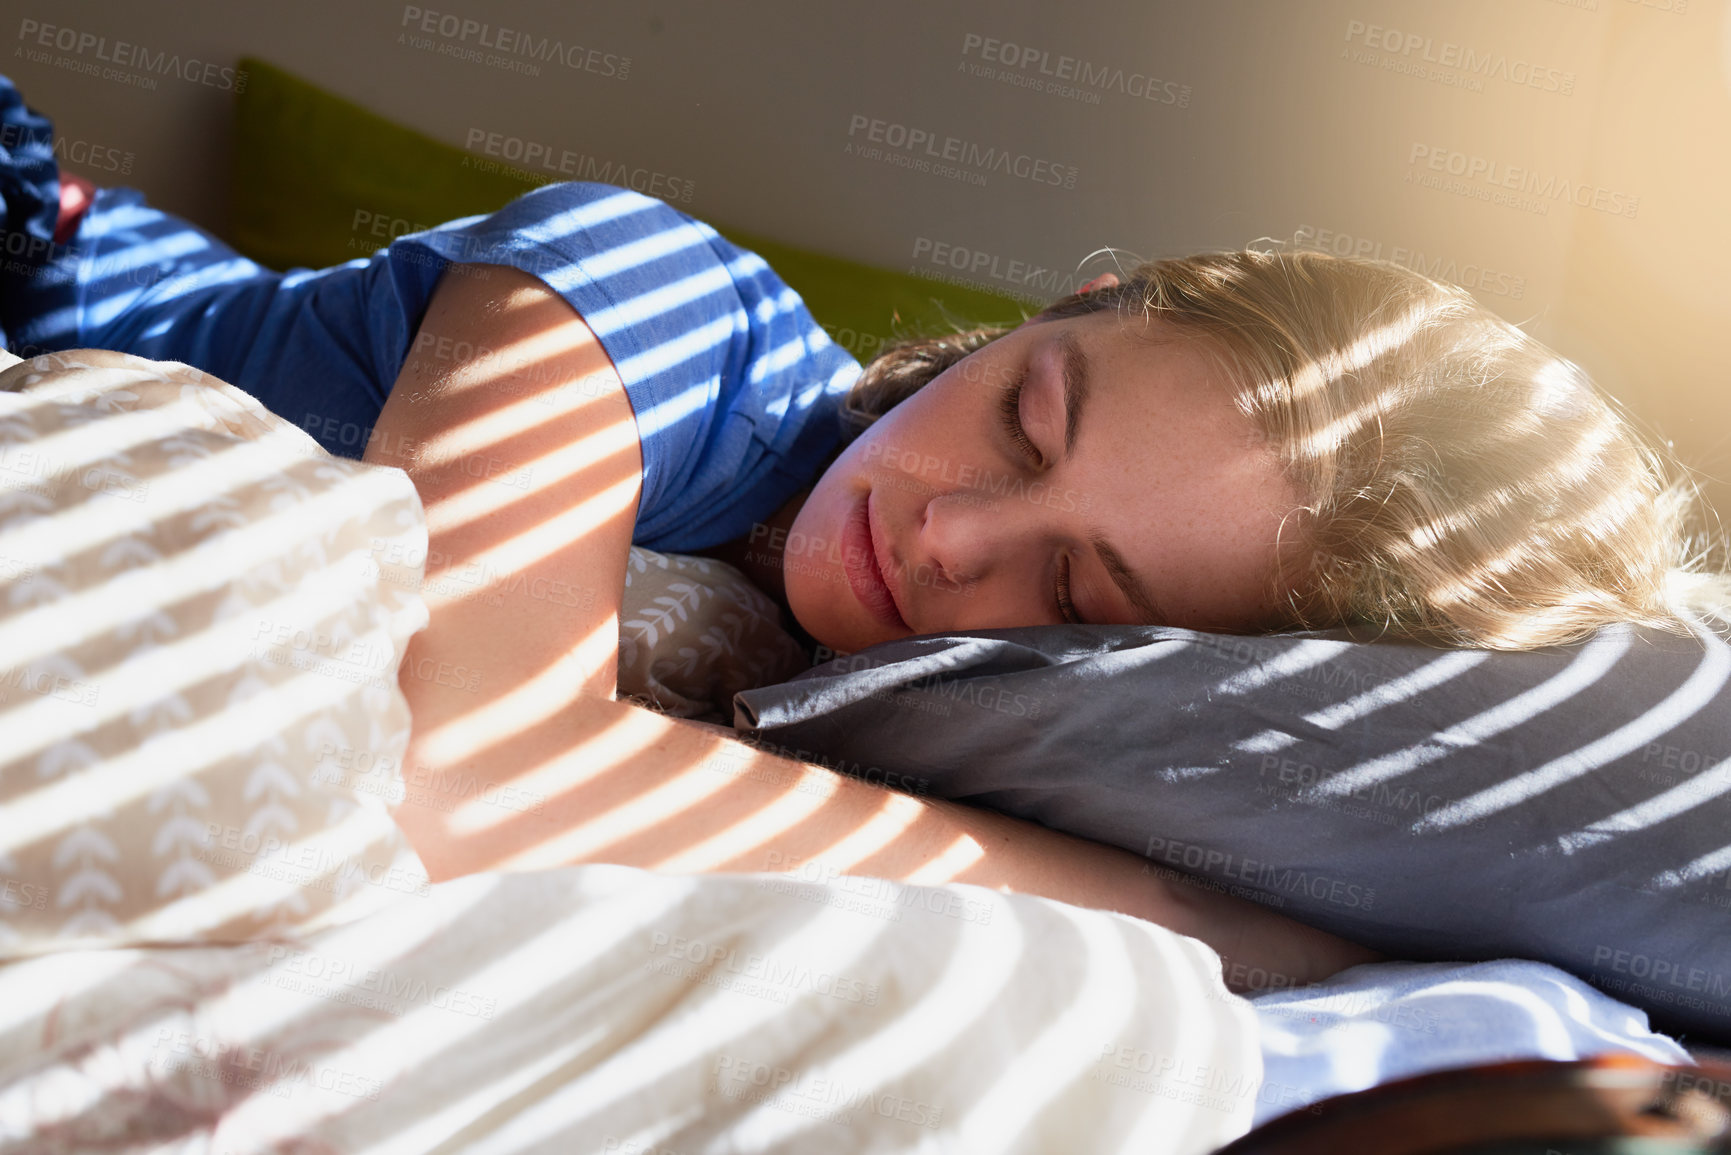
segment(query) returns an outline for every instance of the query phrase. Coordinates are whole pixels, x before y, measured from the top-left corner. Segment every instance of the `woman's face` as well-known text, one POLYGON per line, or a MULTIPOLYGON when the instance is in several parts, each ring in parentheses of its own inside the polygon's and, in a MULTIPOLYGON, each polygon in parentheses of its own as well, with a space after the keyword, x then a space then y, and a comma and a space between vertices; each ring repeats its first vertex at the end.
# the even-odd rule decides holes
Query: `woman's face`
MULTIPOLYGON (((788 605, 817 641, 842 653, 913 634, 1063 623, 1169 625, 1224 632, 1251 631, 1270 622, 1276 607, 1276 542, 1281 520, 1301 502, 1250 418, 1235 409, 1232 386, 1193 340, 1161 322, 1125 321, 1110 310, 1081 317, 1025 324, 956 364, 873 424, 824 473, 791 527, 783 563, 788 605)), ((1296 517, 1279 536, 1296 545, 1296 517)))

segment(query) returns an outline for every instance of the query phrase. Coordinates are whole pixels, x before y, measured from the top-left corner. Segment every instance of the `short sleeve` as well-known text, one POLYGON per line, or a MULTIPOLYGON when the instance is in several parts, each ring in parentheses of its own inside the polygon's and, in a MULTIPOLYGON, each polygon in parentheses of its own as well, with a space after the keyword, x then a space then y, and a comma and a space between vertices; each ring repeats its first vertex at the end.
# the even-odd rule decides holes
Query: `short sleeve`
POLYGON ((27 319, 34 281, 41 279, 43 265, 63 247, 53 243, 60 193, 51 122, 31 110, 11 82, 0 76, 0 249, 0 345, 8 344, 8 333, 15 335, 27 319))
POLYGON ((398 298, 406 302, 426 300, 446 263, 494 263, 534 274, 573 306, 596 335, 622 378, 643 445, 644 477, 634 539, 639 546, 671 552, 696 550, 740 537, 810 483, 841 441, 840 404, 860 370, 857 362, 829 339, 794 291, 757 255, 733 245, 708 226, 652 198, 611 185, 566 182, 534 190, 497 212, 399 238, 385 253, 398 298))

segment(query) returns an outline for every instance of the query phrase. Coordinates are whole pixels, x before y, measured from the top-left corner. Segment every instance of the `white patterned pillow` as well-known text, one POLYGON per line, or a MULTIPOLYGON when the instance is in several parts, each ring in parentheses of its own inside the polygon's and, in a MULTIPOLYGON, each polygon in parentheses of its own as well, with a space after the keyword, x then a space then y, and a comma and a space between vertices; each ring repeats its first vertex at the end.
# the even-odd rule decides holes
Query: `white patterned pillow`
POLYGON ((779 607, 736 568, 721 561, 631 547, 620 616, 618 694, 668 714, 731 726, 735 692, 791 679, 811 665, 800 646, 783 627, 779 607))
POLYGON ((188 367, 99 350, 43 355, 0 372, 0 815, 0 957, 121 943, 229 941, 350 920, 405 892, 425 892, 428 876, 388 813, 411 720, 396 675, 408 638, 428 621, 416 585, 387 582, 376 560, 389 550, 425 557, 426 527, 418 496, 406 473, 333 457, 243 392, 188 367))

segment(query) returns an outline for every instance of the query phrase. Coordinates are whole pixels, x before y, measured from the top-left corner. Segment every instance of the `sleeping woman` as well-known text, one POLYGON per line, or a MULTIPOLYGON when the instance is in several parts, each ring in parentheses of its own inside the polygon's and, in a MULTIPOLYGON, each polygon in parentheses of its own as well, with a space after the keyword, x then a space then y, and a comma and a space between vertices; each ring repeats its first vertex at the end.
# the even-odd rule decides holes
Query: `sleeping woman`
POLYGON ((609 185, 550 184, 493 213, 402 238, 372 256, 320 271, 269 272, 127 189, 78 190, 58 177, 48 124, 2 86, 7 151, 0 168, 10 262, 0 274, 0 328, 15 353, 93 346, 188 363, 245 389, 335 453, 406 470, 427 510, 429 627, 412 639, 400 681, 415 718, 399 822, 436 880, 476 871, 605 861, 672 871, 795 871, 1001 887, 1144 917, 1209 942, 1238 977, 1256 968, 1300 984, 1379 956, 1254 904, 1159 878, 1137 856, 993 813, 889 791, 618 700, 619 615, 630 546, 733 558, 813 643, 844 653, 908 635, 1059 623, 1158 624, 1233 633, 1366 622, 1442 645, 1516 649, 1572 641, 1613 620, 1668 626, 1724 594, 1722 579, 1701 572, 1686 529, 1693 491, 1578 370, 1453 288, 1399 267, 1309 253, 1233 252, 1154 262, 1099 277, 1010 330, 981 330, 899 345, 860 369, 762 260, 663 203, 609 185), (528 813, 487 806, 443 788, 461 778, 514 787, 546 800, 528 813), (465 597, 477 572, 506 596, 465 597))

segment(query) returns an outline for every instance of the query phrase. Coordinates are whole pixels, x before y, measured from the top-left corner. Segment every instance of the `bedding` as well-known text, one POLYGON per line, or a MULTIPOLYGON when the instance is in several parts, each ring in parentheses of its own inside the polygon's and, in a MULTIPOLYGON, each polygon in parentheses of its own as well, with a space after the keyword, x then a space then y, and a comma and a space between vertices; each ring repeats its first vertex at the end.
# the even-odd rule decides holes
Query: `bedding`
POLYGON ((1042 627, 903 639, 819 666, 794 680, 737 694, 735 726, 748 736, 851 770, 924 783, 929 794, 988 807, 1146 855, 1149 870, 1269 904, 1286 915, 1403 959, 1471 961, 1517 956, 1547 961, 1650 1013, 1656 1026, 1724 1044, 1731 1036, 1731 646, 1703 626, 1691 637, 1611 626, 1581 645, 1522 653, 1438 650, 1415 644, 1357 639, 1348 631, 1244 638, 1157 627, 1042 627))
POLYGON ((1258 1098, 1290 1095, 1263 1085, 1253 1010, 1222 986, 1218 955, 1201 943, 1136 919, 968 886, 920 887, 789 874, 673 877, 618 866, 587 866, 513 875, 476 875, 435 885, 426 899, 402 897, 356 924, 239 946, 74 952, 0 967, 0 1151, 95 1153, 155 1150, 632 1153, 699 1152, 1149 1152, 1203 1155, 1247 1130, 1258 1098))
POLYGON ((724 726, 731 722, 733 695, 739 691, 785 680, 811 667, 810 659, 783 626, 780 608, 736 568, 719 560, 660 552, 634 546, 630 549, 621 604, 618 685, 619 695, 668 715, 724 726))
MULTIPOLYGON (((1569 1061, 1609 1054, 1631 1054, 1669 1065, 1691 1064, 1697 1058, 1673 1039, 1650 1031, 1646 1015, 1550 965, 1525 960, 1505 959, 1471 964, 1394 962, 1360 965, 1305 988, 1272 990, 1250 996, 1257 1014, 1266 1085, 1303 1087, 1305 1097, 1316 1101, 1435 1071, 1528 1059, 1569 1061)), ((1294 1108, 1267 1096, 1259 1098, 1253 1123, 1258 1126, 1294 1108)))
MULTIPOLYGON (((1562 1058, 1617 1049, 1686 1062, 1682 1048, 1647 1031, 1644 1017, 1536 963, 1413 973, 1406 963, 1355 969, 1319 987, 1250 1002, 1226 992, 1218 955, 1202 943, 1137 919, 963 885, 913 886, 793 865, 783 874, 677 877, 606 865, 466 878, 433 887, 381 808, 403 788, 397 766, 407 722, 395 681, 408 636, 423 624, 424 519, 405 474, 335 459, 242 392, 185 366, 80 350, 0 368, 0 552, 7 564, 0 638, 42 659, 6 684, 37 696, 0 703, 6 731, 42 753, 0 773, 11 857, 0 968, 0 1151, 511 1150, 665 1152, 713 1146, 769 1151, 1210 1151, 1261 1121, 1403 1070, 1533 1053, 1562 1058), (1454 1009, 1449 1046, 1397 1038, 1367 1067, 1362 1028, 1431 1015, 1454 1009), (1523 1009, 1528 1032, 1460 1032, 1496 1002, 1523 1009), (340 861, 341 837, 372 836, 373 859, 340 861)), ((722 562, 633 551, 621 649, 670 711, 713 705, 728 687, 804 657, 777 625, 776 607, 722 562)))
MULTIPOLYGON (((1224 988, 1218 956, 1201 943, 1134 919, 966 886, 914 887, 870 879, 785 874, 681 878, 610 866, 462 879, 434 888, 384 808, 399 793, 409 717, 397 681, 409 636, 424 625, 425 518, 407 474, 332 457, 243 392, 186 366, 84 349, 0 366, 0 651, 8 654, 0 812, 7 816, 0 949, 0 1151, 404 1149, 668 1150, 712 1140, 756 1149, 1033 1151, 1078 1136, 1097 1149, 1207 1151, 1245 1130, 1261 1087, 1253 1012, 1224 988)), ((631 567, 638 596, 673 589, 690 622, 743 631, 720 607, 774 611, 722 563, 637 554, 631 567)), ((747 630, 727 656, 742 664, 788 656, 752 648, 747 630)), ((681 683, 652 660, 661 635, 638 634, 651 676, 681 683)))
MULTIPOLYGON (((656 1151, 703 1143, 770 1149, 905 1150, 910 1128, 933 1149, 1211 1149, 1249 1124, 1313 1098, 1296 1080, 1271 1078, 1254 1056, 1258 1019, 1218 984, 1219 959, 1200 944, 1135 920, 965 887, 915 888, 869 880, 778 876, 676 880, 611 866, 466 879, 434 888, 395 850, 371 861, 409 881, 320 904, 319 880, 305 874, 254 922, 177 921, 117 907, 82 923, 13 928, 19 953, 60 952, 0 967, 0 1145, 125 1150, 173 1141, 227 1148, 314 1145, 656 1151)), ((236 450, 234 440, 287 442, 259 406, 184 367, 89 362, 69 369, 134 373, 125 387, 68 386, 79 407, 190 405, 212 442, 188 435, 173 469, 236 450)), ((772 668, 778 641, 716 677, 708 662, 657 646, 679 631, 637 629, 632 668, 652 705, 699 718, 772 668)), ((633 551, 641 602, 687 627, 703 608, 762 612, 714 562, 633 551)), ((962 704, 994 721, 1073 711, 1075 702, 981 682, 949 693, 943 680, 966 662, 872 690, 932 720, 962 704)), ((297 821, 346 823, 402 788, 385 756, 363 786, 354 752, 335 756, 326 731, 297 821)), ((164 838, 118 842, 142 825, 100 812, 84 823, 112 842, 110 855, 83 838, 65 858, 61 892, 103 891, 92 879, 148 880, 164 838)), ((1304 719, 1312 729, 1336 729, 1460 673, 1406 671, 1304 719)), ((243 873, 170 894, 179 913, 235 911, 263 895, 256 856, 243 873)), ((237 839, 265 840, 255 763, 249 783, 215 801, 237 839)), ((1198 867, 1223 875, 1205 843, 1147 837, 1152 869, 1179 869, 1198 847, 1198 867)), ((1224 694, 1250 694, 1310 667, 1275 654, 1224 694)), ((424 613, 413 596, 398 598, 380 638, 403 644, 424 613)), ((415 589, 419 570, 371 561, 357 568, 379 588, 415 589)), ((101 457, 103 498, 124 498, 133 461, 101 457)), ((1353 986, 1345 981, 1279 1006, 1307 1018, 1353 986)), ((398 512, 394 556, 413 555, 417 508, 398 512)), ((43 428, 56 437, 95 421, 63 406, 43 428)), ((45 565, 0 559, 0 575, 36 581, 45 565)), ((1659 745, 1654 762, 1685 765, 1691 748, 1659 745)), ((1627 950, 1606 969, 1653 977, 1627 950)), ((755 731, 811 750, 813 741, 770 725, 755 731)), ((1301 1070, 1331 1053, 1315 1033, 1301 1070)), ((1054 801, 1075 783, 1036 787, 1037 801, 1054 801)), ((1095 743, 1123 711, 1092 718, 1095 743)), ((1302 898, 1317 898, 1314 881, 1300 865, 1302 898)), ((14 871, 13 884, 43 868, 39 858, 14 871)), ((1192 759, 1202 776, 1231 767, 1192 759)), ((1409 920, 1389 933, 1431 932, 1409 920)))
POLYGON ((396 675, 410 636, 427 622, 415 568, 379 562, 426 549, 420 502, 405 473, 329 458, 308 436, 274 417, 248 395, 186 366, 81 349, 11 364, 0 376, 0 814, 0 958, 103 945, 231 941, 358 918, 400 894, 424 894, 428 876, 385 808, 398 783, 410 718, 396 675))

